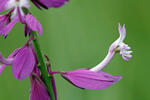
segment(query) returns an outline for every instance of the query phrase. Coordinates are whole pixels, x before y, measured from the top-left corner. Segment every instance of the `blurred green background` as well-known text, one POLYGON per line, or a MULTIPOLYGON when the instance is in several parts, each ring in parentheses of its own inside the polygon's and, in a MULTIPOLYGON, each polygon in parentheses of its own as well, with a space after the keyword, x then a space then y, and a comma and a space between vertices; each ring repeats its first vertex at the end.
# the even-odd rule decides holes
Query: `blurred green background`
MULTIPOLYGON (((122 75, 123 79, 109 88, 104 90, 82 90, 77 88, 73 86, 63 79, 58 75, 55 76, 58 94, 58 100, 150 100, 149 89, 150 91, 150 66, 149 68, 150 62, 150 45, 149 47, 150 39, 150 0, 69 0, 71 1, 61 8, 40 11, 33 4, 31 10, 33 14, 41 23, 43 27, 44 31, 43 35, 39 38, 42 51, 50 57, 53 70, 60 70, 67 71, 82 68, 91 68, 99 63, 104 58, 111 43, 118 38, 118 23, 126 24, 127 36, 125 42, 131 46, 133 51, 133 58, 128 62, 123 61, 120 55, 118 53, 116 56, 111 62, 103 71, 110 73, 113 75, 122 75)), ((29 98, 30 83, 28 79, 21 81, 16 80, 12 75, 11 68, 7 66, 0 77, 0 100, 28 100, 29 98)), ((24 36, 23 26, 19 22, 13 29, 10 33, 7 39, 0 38, 0 50, 2 54, 6 57, 16 48, 23 46, 26 40, 24 36)))

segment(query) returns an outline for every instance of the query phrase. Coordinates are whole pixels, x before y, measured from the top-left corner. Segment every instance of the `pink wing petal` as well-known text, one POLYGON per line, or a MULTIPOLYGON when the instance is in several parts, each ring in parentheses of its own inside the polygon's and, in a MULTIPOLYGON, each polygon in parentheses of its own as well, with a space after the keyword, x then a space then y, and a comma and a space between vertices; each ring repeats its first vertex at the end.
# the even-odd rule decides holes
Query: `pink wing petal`
POLYGON ((98 73, 85 69, 80 69, 78 70, 67 72, 64 74, 62 74, 63 77, 76 86, 80 88, 89 89, 103 89, 107 88, 121 79, 121 76, 113 76, 109 74, 102 72, 98 72, 98 73))
POLYGON ((44 84, 40 81, 34 77, 32 77, 31 80, 31 87, 30 96, 30 100, 50 100, 50 97, 46 88, 44 84))
POLYGON ((15 57, 12 65, 12 71, 15 78, 19 80, 22 80, 27 77, 31 74, 34 68, 36 60, 35 61, 35 57, 31 48, 27 46, 24 47, 20 49, 20 50, 15 57))
POLYGON ((3 27, 3 31, 2 29, 0 32, 1 33, 6 37, 15 24, 19 21, 19 18, 17 17, 8 24, 7 25, 4 29, 3 27))
POLYGON ((29 14, 25 16, 25 19, 26 23, 31 30, 34 31, 38 31, 38 34, 41 35, 43 31, 42 27, 40 23, 39 21, 38 23, 38 20, 30 14, 29 14))

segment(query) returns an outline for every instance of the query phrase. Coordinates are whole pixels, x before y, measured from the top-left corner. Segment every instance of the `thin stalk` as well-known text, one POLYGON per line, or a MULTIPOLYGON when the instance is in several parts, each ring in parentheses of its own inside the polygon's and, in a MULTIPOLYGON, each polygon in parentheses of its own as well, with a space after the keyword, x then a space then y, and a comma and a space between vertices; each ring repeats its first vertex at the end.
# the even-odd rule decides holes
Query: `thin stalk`
POLYGON ((46 65, 44 61, 40 47, 38 41, 36 32, 31 31, 33 32, 31 32, 31 37, 34 37, 32 41, 33 41, 34 48, 37 56, 38 61, 40 65, 39 67, 41 74, 41 75, 46 86, 48 90, 50 97, 51 100, 55 100, 53 88, 52 84, 52 80, 50 76, 49 78, 49 76, 46 65))

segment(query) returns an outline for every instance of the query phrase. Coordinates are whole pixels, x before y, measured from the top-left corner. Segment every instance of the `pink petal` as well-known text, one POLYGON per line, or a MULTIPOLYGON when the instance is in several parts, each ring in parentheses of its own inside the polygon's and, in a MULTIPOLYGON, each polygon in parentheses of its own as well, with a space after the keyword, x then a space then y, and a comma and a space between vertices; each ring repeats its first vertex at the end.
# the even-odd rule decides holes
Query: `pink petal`
MULTIPOLYGON (((9 55, 8 59, 10 58, 14 58, 12 57, 15 56, 18 52, 20 49, 21 48, 19 48, 15 50, 9 55)), ((3 70, 3 69, 8 65, 4 64, 0 66, 0 76, 1 74, 3 70)))
POLYGON ((15 78, 19 80, 22 80, 30 75, 31 75, 32 71, 33 71, 35 64, 36 61, 35 58, 34 54, 32 50, 29 46, 26 46, 20 49, 20 50, 16 55, 12 64, 12 71, 15 78))
POLYGON ((39 80, 37 79, 33 76, 31 78, 31 87, 30 96, 30 100, 50 100, 50 97, 47 90, 45 85, 39 80))
POLYGON ((6 37, 15 24, 19 21, 19 18, 17 17, 8 24, 7 25, 4 29, 3 27, 3 31, 2 29, 0 32, 6 37))
POLYGON ((2 12, 5 8, 6 4, 8 1, 9 0, 0 0, 0 12, 2 12))
POLYGON ((26 23, 31 30, 34 31, 38 31, 38 34, 41 35, 43 31, 42 27, 40 23, 39 21, 38 23, 38 20, 30 14, 29 14, 25 16, 25 19, 26 23))
POLYGON ((80 88, 87 89, 103 89, 107 88, 121 79, 121 76, 113 76, 109 74, 102 72, 95 72, 85 69, 80 69, 78 70, 67 72, 61 75, 63 76, 63 77, 76 86, 80 88))
MULTIPOLYGON (((2 30, 5 26, 6 25, 9 23, 10 16, 9 18, 8 14, 4 14, 6 15, 0 15, 0 30, 2 30)), ((1 34, 1 33, 0 32, 0 34, 1 34)))
POLYGON ((33 3, 39 8, 43 7, 44 8, 48 9, 49 8, 58 8, 62 6, 68 2, 70 0, 32 0, 33 3))

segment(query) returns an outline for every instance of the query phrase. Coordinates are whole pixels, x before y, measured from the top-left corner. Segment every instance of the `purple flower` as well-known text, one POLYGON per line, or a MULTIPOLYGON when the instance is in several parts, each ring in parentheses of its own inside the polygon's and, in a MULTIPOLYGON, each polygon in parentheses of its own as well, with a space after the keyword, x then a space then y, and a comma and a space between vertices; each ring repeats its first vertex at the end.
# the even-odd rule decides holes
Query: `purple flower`
MULTIPOLYGON (((25 36, 26 35, 30 34, 31 30, 34 31, 38 31, 38 35, 41 35, 43 31, 42 27, 40 23, 41 22, 38 22, 36 18, 30 14, 26 14, 28 15, 24 16, 25 32, 25 36)), ((1 21, 0 26, 0 34, 4 35, 6 37, 10 31, 17 22, 19 22, 19 17, 17 17, 13 20, 10 22, 9 21, 10 17, 6 15, 2 15, 4 16, 0 16, 0 23, 1 21)))
POLYGON ((79 69, 74 71, 64 72, 55 72, 61 74, 64 78, 76 86, 80 88, 87 89, 103 89, 107 88, 113 84, 119 81, 122 77, 120 76, 113 76, 107 73, 101 71, 112 59, 117 52, 118 51, 120 51, 120 55, 121 54, 123 59, 127 61, 132 57, 131 55, 132 51, 128 51, 130 50, 130 47, 122 42, 125 38, 126 34, 125 26, 121 27, 120 23, 119 25, 119 30, 120 36, 115 42, 114 41, 110 47, 107 55, 102 62, 101 62, 96 66, 90 69, 79 69))
POLYGON ((121 79, 121 76, 113 76, 107 73, 99 71, 100 72, 94 72, 87 69, 78 69, 78 70, 66 72, 61 74, 63 77, 74 85, 80 88, 87 89, 103 89, 107 88, 113 84, 117 82, 121 79))
POLYGON ((32 72, 34 68, 36 63, 36 59, 34 51, 32 47, 32 45, 30 45, 27 43, 24 47, 17 49, 6 59, 1 55, 0 56, 0 62, 4 65, 1 65, 0 70, 1 73, 2 71, 5 67, 7 65, 12 65, 12 71, 15 78, 19 80, 22 80, 26 78, 31 75, 32 72))
POLYGON ((31 0, 37 7, 41 9, 42 8, 48 9, 49 8, 57 8, 62 6, 70 0, 31 0))
MULTIPOLYGON (((9 14, 1 15, 0 18, 0 35, 4 35, 4 37, 6 37, 15 24, 20 21, 21 23, 25 25, 25 35, 27 35, 32 31, 30 30, 35 31, 36 31, 40 32, 37 34, 41 35, 43 31, 42 28, 41 24, 37 21, 38 20, 31 15, 32 14, 27 14, 27 15, 23 12, 23 8, 27 9, 31 8, 30 7, 28 0, 7 0, 4 5, 5 5, 4 7, 5 9, 9 9, 11 10, 7 13, 9 14)), ((1 7, 0 9, 2 9, 1 7)))
POLYGON ((30 100, 50 100, 50 97, 48 93, 47 89, 40 76, 40 73, 38 69, 37 68, 36 66, 36 73, 35 71, 31 74, 35 74, 30 76, 31 84, 30 96, 30 100))

